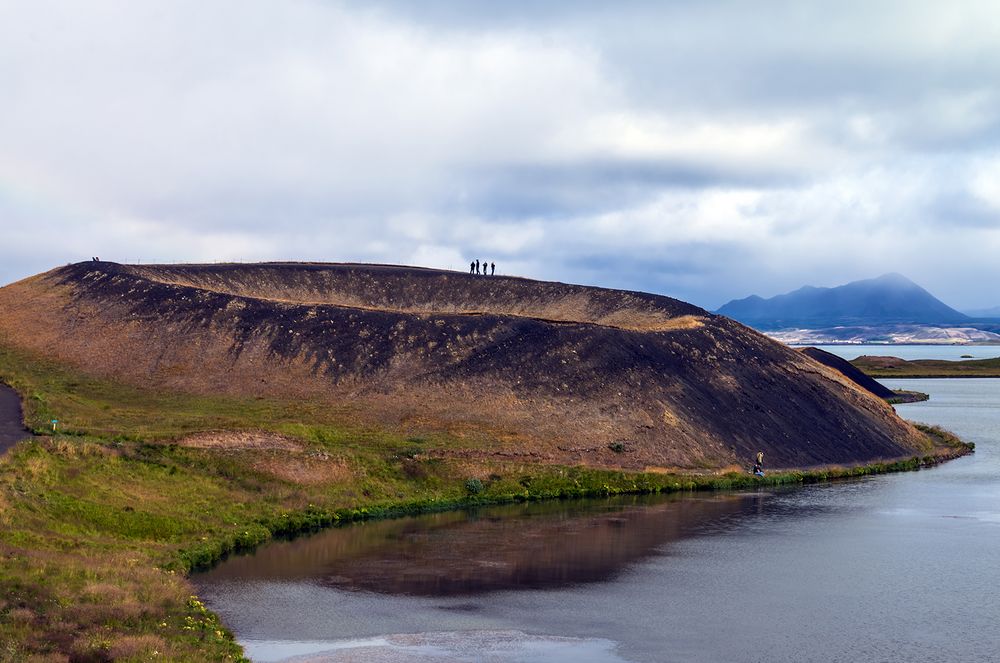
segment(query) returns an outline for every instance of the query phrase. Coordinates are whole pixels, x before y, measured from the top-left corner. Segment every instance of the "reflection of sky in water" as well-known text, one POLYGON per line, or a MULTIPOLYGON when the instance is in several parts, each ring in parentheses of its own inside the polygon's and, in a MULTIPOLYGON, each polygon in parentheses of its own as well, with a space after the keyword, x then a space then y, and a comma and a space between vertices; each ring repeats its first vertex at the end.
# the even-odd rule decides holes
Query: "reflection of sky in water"
POLYGON ((1000 380, 887 380, 888 386, 929 392, 932 401, 896 407, 904 417, 943 425, 978 445, 976 454, 930 470, 726 499, 605 501, 547 503, 536 513, 514 506, 496 516, 485 510, 475 519, 443 513, 424 534, 399 520, 340 530, 344 538, 334 564, 306 538, 286 545, 312 560, 299 568, 351 569, 333 584, 288 571, 288 560, 265 563, 286 569, 267 576, 227 565, 208 577, 196 578, 206 598, 251 649, 308 641, 318 652, 345 641, 389 637, 391 645, 369 643, 314 660, 361 661, 494 660, 773 661, 883 660, 888 661, 980 661, 993 659, 1000 646, 1000 606, 994 597, 1000 574, 1000 380), (450 558, 482 562, 484 590, 442 594, 392 591, 399 586, 450 558), (551 568, 553 583, 522 589, 497 570, 520 564, 533 566, 537 575, 551 568), (602 571, 569 582, 556 563, 584 563, 602 571), (377 560, 388 577, 381 581, 363 571, 365 559, 377 560), (412 537, 411 558, 393 556, 393 542, 412 537), (480 640, 484 633, 501 653, 494 655, 480 640), (538 548, 519 544, 542 540, 538 548))
POLYGON ((370 663, 408 661, 430 663, 443 660, 476 663, 483 661, 520 661, 524 663, 625 663, 614 651, 615 643, 606 640, 533 636, 519 631, 467 631, 463 632, 406 634, 360 640, 346 640, 335 643, 325 642, 252 641, 246 643, 246 650, 253 660, 261 662, 273 661, 308 662, 357 660, 370 663))

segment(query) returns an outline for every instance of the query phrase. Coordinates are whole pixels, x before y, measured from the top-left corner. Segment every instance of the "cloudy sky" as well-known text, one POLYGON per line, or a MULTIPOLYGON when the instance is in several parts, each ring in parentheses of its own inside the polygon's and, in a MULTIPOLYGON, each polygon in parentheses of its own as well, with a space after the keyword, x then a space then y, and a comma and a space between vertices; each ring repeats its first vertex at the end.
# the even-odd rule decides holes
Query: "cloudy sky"
POLYGON ((1000 3, 889 1, 787 2, 502 2, 275 0, 67 0, 0 0, 0 284, 93 255, 121 262, 267 260, 380 261, 463 269, 475 258, 495 260, 503 273, 659 292, 712 308, 748 294, 774 295, 806 284, 833 285, 898 270, 959 309, 1000 305, 1000 3))

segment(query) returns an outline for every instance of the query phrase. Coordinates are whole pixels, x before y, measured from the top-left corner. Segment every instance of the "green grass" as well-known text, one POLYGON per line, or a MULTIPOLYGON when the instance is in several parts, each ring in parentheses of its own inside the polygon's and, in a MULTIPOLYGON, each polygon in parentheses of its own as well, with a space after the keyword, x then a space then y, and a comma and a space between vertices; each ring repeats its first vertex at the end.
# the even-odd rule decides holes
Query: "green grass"
POLYGON ((254 428, 284 432, 309 439, 339 443, 359 436, 366 443, 379 441, 381 431, 347 424, 357 416, 352 407, 304 401, 282 401, 260 398, 236 399, 143 389, 79 374, 53 362, 7 348, 0 344, 0 381, 13 387, 23 396, 26 424, 37 433, 50 433, 50 420, 59 419, 60 431, 66 434, 85 433, 107 437, 119 436, 150 441, 172 438, 194 431, 240 428, 254 428))
MULTIPOLYGON (((214 398, 149 391, 82 376, 53 363, 0 347, 0 379, 16 388, 25 399, 28 424, 43 433, 52 417, 65 424, 61 432, 17 445, 0 463, 0 663, 27 661, 179 661, 240 660, 243 654, 229 632, 194 597, 186 573, 210 565, 234 551, 249 550, 270 538, 357 520, 512 501, 797 484, 921 467, 941 460, 941 455, 896 463, 771 474, 762 480, 744 473, 690 476, 480 460, 470 473, 470 463, 434 455, 435 450, 482 445, 482 440, 457 439, 438 431, 396 431, 364 425, 351 408, 250 399, 214 398), (289 455, 266 450, 228 451, 190 448, 173 443, 176 438, 192 431, 228 428, 270 430, 301 439, 305 449, 299 456, 321 468, 337 465, 346 475, 317 482, 292 481, 273 469, 289 455)), ((953 455, 968 449, 945 432, 927 429, 953 455)))

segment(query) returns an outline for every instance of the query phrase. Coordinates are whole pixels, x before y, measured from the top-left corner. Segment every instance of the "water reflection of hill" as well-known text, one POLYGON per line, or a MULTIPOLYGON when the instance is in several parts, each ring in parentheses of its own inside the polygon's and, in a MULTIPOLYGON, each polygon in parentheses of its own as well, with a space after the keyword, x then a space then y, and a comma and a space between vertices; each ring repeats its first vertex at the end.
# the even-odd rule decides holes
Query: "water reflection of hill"
POLYGON ((726 526, 726 522, 756 510, 760 497, 751 495, 715 495, 678 498, 656 497, 505 506, 370 523, 329 530, 304 539, 269 544, 251 556, 233 558, 201 578, 208 582, 245 579, 306 580, 343 589, 426 596, 460 595, 508 589, 552 587, 605 580, 632 564, 655 553, 662 546, 691 535, 726 526))

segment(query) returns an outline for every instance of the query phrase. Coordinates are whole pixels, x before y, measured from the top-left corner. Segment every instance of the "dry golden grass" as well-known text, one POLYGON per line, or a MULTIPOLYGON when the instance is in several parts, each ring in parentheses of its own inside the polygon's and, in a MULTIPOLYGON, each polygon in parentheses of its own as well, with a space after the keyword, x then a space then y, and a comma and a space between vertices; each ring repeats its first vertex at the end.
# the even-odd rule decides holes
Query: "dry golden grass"
POLYGON ((716 474, 722 475, 734 473, 741 473, 746 471, 746 469, 738 465, 733 464, 722 468, 716 471, 716 474))
POLYGON ((681 425, 681 421, 673 411, 668 408, 664 408, 662 415, 662 419, 664 423, 668 426, 676 428, 681 425))
POLYGON ((124 587, 106 582, 89 582, 83 589, 81 598, 92 603, 103 604, 116 604, 125 601, 129 595, 124 587))
POLYGON ((352 473, 346 464, 334 460, 328 457, 272 457, 253 459, 252 466, 257 470, 281 480, 303 485, 318 485, 349 481, 352 477, 352 473))
POLYGON ((64 654, 58 653, 51 653, 47 654, 33 654, 24 659, 25 663, 71 663, 70 657, 64 654))
POLYGON ((7 618, 12 622, 16 624, 30 624, 35 620, 36 616, 32 610, 28 608, 17 608, 10 610, 7 614, 7 618))
POLYGON ((134 636, 121 636, 113 640, 109 648, 109 655, 113 661, 154 660, 158 657, 163 655, 167 648, 165 641, 161 638, 148 634, 134 636))
POLYGON ((676 468, 672 468, 656 466, 645 466, 642 471, 646 473, 662 475, 671 474, 676 474, 677 472, 676 468))
POLYGON ((645 332, 663 332, 696 329, 704 326, 705 319, 700 316, 688 315, 673 317, 656 312, 636 311, 619 311, 596 320, 596 324, 627 330, 645 332))
POLYGON ((222 450, 278 450, 290 452, 301 452, 304 447, 301 441, 271 432, 261 431, 207 431, 185 436, 177 441, 177 445, 194 448, 222 450))

